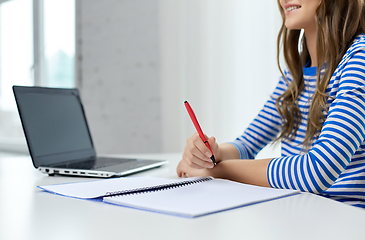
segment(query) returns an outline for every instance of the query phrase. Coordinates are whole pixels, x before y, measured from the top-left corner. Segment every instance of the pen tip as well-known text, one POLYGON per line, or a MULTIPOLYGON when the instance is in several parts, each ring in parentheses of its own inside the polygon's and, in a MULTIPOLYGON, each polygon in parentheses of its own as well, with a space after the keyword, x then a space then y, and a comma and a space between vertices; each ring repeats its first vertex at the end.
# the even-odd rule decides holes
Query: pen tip
POLYGON ((188 103, 186 102, 188 101, 184 101, 184 104, 188 103))
POLYGON ((213 161, 214 166, 217 165, 214 155, 212 155, 211 157, 212 163, 213 161))

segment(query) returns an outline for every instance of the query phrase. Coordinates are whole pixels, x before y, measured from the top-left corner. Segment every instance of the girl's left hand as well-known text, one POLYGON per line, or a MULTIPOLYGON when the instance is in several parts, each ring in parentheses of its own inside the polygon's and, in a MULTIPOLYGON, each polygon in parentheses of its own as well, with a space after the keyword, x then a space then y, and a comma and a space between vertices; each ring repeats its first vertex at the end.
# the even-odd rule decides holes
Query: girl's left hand
POLYGON ((189 166, 186 161, 181 160, 178 165, 176 170, 179 177, 188 177, 205 176, 209 176, 208 169, 203 168, 201 169, 194 168, 189 166))

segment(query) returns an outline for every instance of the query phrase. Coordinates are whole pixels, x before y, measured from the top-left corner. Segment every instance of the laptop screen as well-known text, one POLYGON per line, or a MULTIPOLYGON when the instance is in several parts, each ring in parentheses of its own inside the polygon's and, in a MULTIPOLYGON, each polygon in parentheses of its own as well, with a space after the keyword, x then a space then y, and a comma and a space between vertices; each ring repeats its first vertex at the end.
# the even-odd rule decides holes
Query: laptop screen
POLYGON ((30 152, 35 166, 47 166, 71 160, 95 156, 93 145, 84 113, 79 94, 77 89, 62 89, 31 87, 25 87, 13 86, 20 116, 30 152))

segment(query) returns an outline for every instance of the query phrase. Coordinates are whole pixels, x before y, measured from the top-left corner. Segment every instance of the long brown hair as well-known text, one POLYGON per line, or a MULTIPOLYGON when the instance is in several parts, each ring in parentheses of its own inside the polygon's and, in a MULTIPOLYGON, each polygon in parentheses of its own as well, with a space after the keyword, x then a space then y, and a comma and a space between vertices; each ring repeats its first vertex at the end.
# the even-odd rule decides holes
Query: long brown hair
MULTIPOLYGON (((326 104, 328 97, 325 93, 328 84, 334 72, 348 48, 350 47, 355 37, 360 33, 365 33, 365 5, 364 0, 322 0, 317 10, 316 24, 317 26, 317 83, 316 87, 309 110, 307 129, 303 147, 307 148, 322 128, 324 120, 324 115, 323 111, 328 111, 326 104), (321 76, 321 68, 326 64, 325 74, 321 76)), ((277 0, 283 21, 277 40, 277 58, 279 69, 288 85, 287 89, 276 101, 276 106, 283 121, 283 127, 276 141, 287 138, 291 139, 295 136, 302 118, 297 99, 304 88, 303 68, 309 59, 309 53, 306 44, 305 37, 302 38, 301 45, 302 52, 298 49, 301 30, 291 30, 285 27, 285 13, 280 5, 280 0, 277 0), (285 61, 293 79, 291 83, 288 82, 281 68, 279 59, 281 45, 283 48, 283 53, 285 61)))

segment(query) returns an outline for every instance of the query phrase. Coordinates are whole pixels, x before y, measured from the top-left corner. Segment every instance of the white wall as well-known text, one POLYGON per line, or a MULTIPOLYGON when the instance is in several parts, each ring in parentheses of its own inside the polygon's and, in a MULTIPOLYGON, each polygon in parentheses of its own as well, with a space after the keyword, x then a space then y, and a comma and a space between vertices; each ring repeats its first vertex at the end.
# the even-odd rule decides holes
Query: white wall
MULTIPOLYGON (((281 21, 276 1, 266 0, 262 1, 242 0, 192 0, 176 1, 160 0, 161 75, 162 85, 162 108, 163 150, 167 151, 172 150, 177 151, 185 146, 185 139, 195 131, 182 104, 184 100, 189 100, 206 134, 215 136, 220 143, 232 140, 244 130, 257 114, 274 88, 280 75, 276 65, 276 39, 281 21)), ((257 157, 266 157, 279 154, 279 150, 268 148, 257 157)))
POLYGON ((195 131, 183 105, 184 100, 189 100, 196 113, 204 131, 209 135, 215 135, 219 142, 229 141, 239 135, 259 111, 276 84, 279 76, 276 65, 276 37, 280 22, 276 1, 228 0, 185 0, 181 1, 161 0, 109 0, 105 1, 87 0, 78 0, 78 31, 78 50, 80 57, 78 64, 79 80, 82 94, 97 149, 102 153, 143 152, 182 152, 186 139, 195 131))
POLYGON ((122 1, 112 0, 78 0, 77 5, 77 55, 78 83, 96 148, 99 154, 112 153, 161 152, 161 94, 159 58, 158 13, 157 0, 126 0, 122 1))

